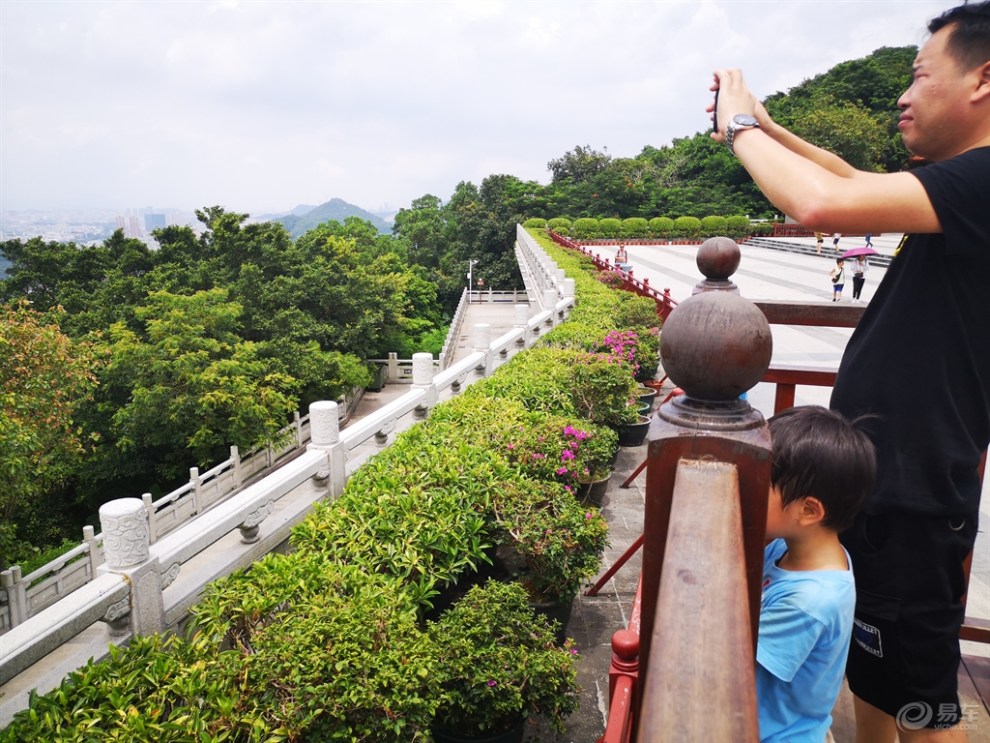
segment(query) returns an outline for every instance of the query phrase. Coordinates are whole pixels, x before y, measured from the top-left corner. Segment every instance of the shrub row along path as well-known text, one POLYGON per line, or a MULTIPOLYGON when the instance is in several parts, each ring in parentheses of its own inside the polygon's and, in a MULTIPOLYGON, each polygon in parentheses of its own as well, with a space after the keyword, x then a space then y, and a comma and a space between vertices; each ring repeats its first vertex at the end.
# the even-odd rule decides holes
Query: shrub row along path
MULTIPOLYGON (((603 733, 608 704, 608 673, 613 632, 627 625, 641 567, 639 554, 628 561, 596 597, 578 596, 567 629, 580 651, 579 680, 584 689, 580 710, 569 719, 564 734, 553 734, 534 725, 527 733, 527 741, 593 743, 603 733)), ((814 238, 792 238, 789 242, 808 245, 811 252, 805 255, 743 245, 740 268, 733 277, 743 296, 755 300, 766 299, 831 302, 831 286, 826 272, 835 263, 829 236, 820 256, 814 254, 814 238)), ((604 573, 642 532, 645 471, 626 490, 618 487, 646 457, 647 447, 622 448, 602 507, 610 527, 610 547, 605 554, 604 573)), ((664 246, 630 245, 627 249, 635 277, 648 279, 653 288, 670 288, 675 300, 685 300, 701 278, 695 261, 698 245, 664 246)), ((804 328, 772 326, 774 338, 773 363, 819 368, 836 368, 851 330, 836 328, 804 328)), ((990 646, 964 642, 965 667, 960 670, 961 701, 972 718, 969 740, 990 740, 990 716, 985 700, 990 699, 990 646)), ((990 477, 984 484, 978 536, 968 602, 968 615, 990 620, 990 544, 986 535, 990 517, 990 477)), ((844 689, 835 711, 832 732, 837 743, 852 743, 854 737, 851 695, 844 689)), ((749 402, 766 416, 772 415, 774 395, 771 385, 760 384, 748 394, 749 402)), ((798 388, 795 404, 828 404, 829 389, 798 388)), ((886 269, 871 266, 862 298, 869 301, 886 269)), ((900 235, 874 238, 876 250, 891 255, 900 235)), ((862 245, 861 238, 843 238, 842 250, 862 245)), ((599 251, 602 258, 614 258, 615 247, 608 246, 599 251)), ((851 299, 851 281, 844 292, 851 299)))

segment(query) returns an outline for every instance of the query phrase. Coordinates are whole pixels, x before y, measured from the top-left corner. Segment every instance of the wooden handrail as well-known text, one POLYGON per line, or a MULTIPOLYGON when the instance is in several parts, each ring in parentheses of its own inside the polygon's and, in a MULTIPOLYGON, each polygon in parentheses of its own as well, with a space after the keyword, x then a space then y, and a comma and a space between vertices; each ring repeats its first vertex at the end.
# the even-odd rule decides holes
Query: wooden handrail
POLYGON ((755 671, 738 473, 735 466, 724 462, 681 460, 677 466, 659 595, 652 632, 637 742, 642 743, 714 740, 759 741, 756 707, 755 671))

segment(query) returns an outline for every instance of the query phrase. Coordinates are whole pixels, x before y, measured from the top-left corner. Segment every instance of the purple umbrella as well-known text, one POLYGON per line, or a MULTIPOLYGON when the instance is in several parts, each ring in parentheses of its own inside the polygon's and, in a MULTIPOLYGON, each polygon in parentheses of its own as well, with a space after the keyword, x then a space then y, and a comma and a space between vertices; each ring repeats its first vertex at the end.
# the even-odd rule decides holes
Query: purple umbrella
POLYGON ((841 257, 844 259, 861 256, 878 255, 878 251, 866 246, 853 248, 844 252, 841 257))

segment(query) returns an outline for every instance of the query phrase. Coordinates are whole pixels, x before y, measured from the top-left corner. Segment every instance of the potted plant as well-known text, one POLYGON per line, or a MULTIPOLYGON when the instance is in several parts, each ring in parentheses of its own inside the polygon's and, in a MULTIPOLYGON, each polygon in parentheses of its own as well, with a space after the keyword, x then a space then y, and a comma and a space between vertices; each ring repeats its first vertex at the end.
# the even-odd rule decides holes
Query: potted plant
POLYGON ((508 573, 522 583, 534 603, 562 605, 567 610, 582 582, 598 573, 607 542, 607 523, 598 510, 581 504, 559 484, 520 478, 506 482, 492 496, 499 555, 508 573))
POLYGON ((563 720, 577 708, 579 691, 574 664, 575 652, 570 643, 562 647, 555 643, 553 626, 533 613, 527 602, 526 592, 519 584, 490 581, 483 586, 475 586, 437 621, 428 623, 428 632, 440 652, 435 677, 440 687, 440 702, 433 727, 434 740, 440 743, 461 743, 465 741, 485 741, 489 743, 521 742, 526 719, 534 715, 544 716, 557 731, 562 730, 563 720))
POLYGON ((534 414, 529 422, 519 426, 518 433, 505 446, 509 461, 518 466, 524 474, 543 480, 561 483, 569 491, 578 495, 586 484, 610 476, 613 459, 617 451, 617 435, 611 428, 587 423, 582 424, 563 417, 534 414))
POLYGON ((579 414, 592 422, 613 427, 635 420, 635 410, 628 410, 628 400, 633 397, 636 384, 632 375, 632 368, 626 359, 616 354, 592 353, 578 357, 571 371, 570 380, 570 393, 573 404, 579 414))

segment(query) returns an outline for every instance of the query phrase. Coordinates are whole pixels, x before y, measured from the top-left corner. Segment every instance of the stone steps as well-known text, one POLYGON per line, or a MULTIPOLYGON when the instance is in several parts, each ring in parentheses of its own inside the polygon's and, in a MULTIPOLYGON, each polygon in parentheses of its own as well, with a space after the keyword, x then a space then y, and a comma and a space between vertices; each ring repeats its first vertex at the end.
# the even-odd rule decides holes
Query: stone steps
MULTIPOLYGON (((818 255, 813 239, 808 243, 776 238, 760 237, 755 237, 745 240, 744 245, 769 249, 792 253, 810 255, 818 255)), ((881 253, 869 257, 869 265, 874 266, 889 266, 893 256, 881 253)), ((828 257, 834 256, 830 242, 826 240, 826 244, 823 248, 821 255, 828 257)))

